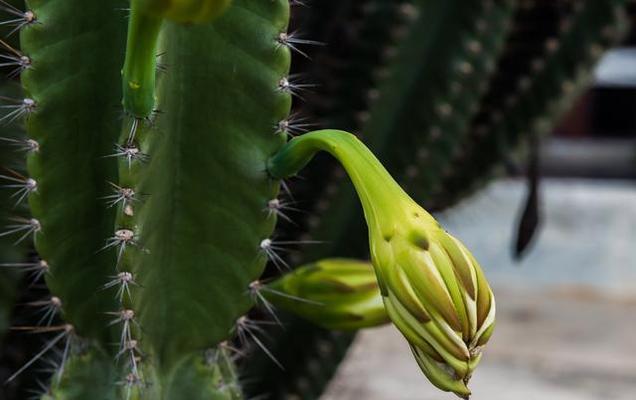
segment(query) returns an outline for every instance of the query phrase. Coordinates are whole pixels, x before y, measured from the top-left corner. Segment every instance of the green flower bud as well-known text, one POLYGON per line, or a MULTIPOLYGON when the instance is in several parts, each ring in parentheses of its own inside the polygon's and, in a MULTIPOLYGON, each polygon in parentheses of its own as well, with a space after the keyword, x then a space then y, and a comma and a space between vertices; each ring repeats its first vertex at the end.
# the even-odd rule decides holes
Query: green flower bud
POLYGON ((200 23, 210 21, 220 16, 231 5, 231 0, 132 0, 138 4, 139 8, 150 15, 157 17, 162 17, 180 23, 200 23))
POLYGON ((389 321, 383 302, 372 265, 367 262, 348 259, 326 259, 300 267, 267 285, 260 293, 275 306, 300 316, 318 325, 331 330, 354 330, 381 325, 389 321))
POLYGON ((392 321, 409 341, 419 365, 430 381, 442 390, 451 391, 462 397, 466 397, 471 393, 465 386, 480 359, 482 346, 486 344, 494 327, 495 317, 495 301, 491 290, 479 265, 465 247, 456 239, 441 229, 433 219, 418 206, 413 206, 411 216, 405 214, 400 225, 395 227, 393 235, 371 238, 372 253, 383 291, 386 308, 392 321))
POLYGON ((456 239, 442 229, 435 219, 406 194, 369 150, 352 135, 341 131, 328 130, 310 133, 292 140, 269 162, 269 173, 275 177, 289 176, 302 168, 318 150, 327 151, 340 161, 351 179, 360 198, 368 227, 371 257, 387 312, 391 320, 406 338, 421 369, 431 382, 440 389, 452 392, 465 399, 471 394, 466 385, 481 356, 481 350, 492 334, 495 321, 495 302, 493 294, 479 265, 469 251, 456 239))

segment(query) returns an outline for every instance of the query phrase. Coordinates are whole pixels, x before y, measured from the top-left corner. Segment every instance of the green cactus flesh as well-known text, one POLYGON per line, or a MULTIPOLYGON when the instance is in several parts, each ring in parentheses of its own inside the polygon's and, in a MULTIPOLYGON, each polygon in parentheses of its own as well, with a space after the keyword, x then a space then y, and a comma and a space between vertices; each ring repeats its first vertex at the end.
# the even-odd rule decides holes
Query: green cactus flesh
MULTIPOLYGON (((161 113, 155 128, 145 134, 141 148, 146 148, 151 160, 146 167, 142 166, 136 192, 149 195, 131 223, 139 227, 142 250, 133 269, 142 289, 136 291, 134 303, 149 343, 162 356, 172 357, 209 346, 227 338, 237 318, 249 310, 253 303, 247 291, 249 284, 262 274, 267 258, 259 246, 262 240, 270 238, 276 220, 263 211, 269 201, 278 195, 278 183, 269 179, 265 171, 266 159, 285 142, 285 135, 275 133, 278 122, 285 119, 290 109, 290 95, 279 89, 279 83, 289 72, 289 50, 277 46, 275 39, 279 33, 286 30, 288 14, 286 1, 264 3, 256 0, 239 1, 220 19, 212 24, 186 28, 167 23, 161 39, 170 71, 162 78, 157 91, 161 113)), ((124 176, 129 167, 123 160, 120 170, 124 176)))
POLYGON ((106 312, 118 308, 113 296, 100 290, 112 273, 115 257, 111 251, 101 251, 112 232, 115 214, 114 209, 108 209, 101 198, 108 193, 108 182, 117 182, 117 165, 115 159, 106 157, 112 153, 119 134, 118 105, 121 99, 120 85, 113 85, 120 80, 121 59, 117 56, 124 53, 125 35, 125 16, 117 9, 127 6, 125 1, 111 2, 76 0, 52 1, 32 0, 27 5, 37 16, 39 23, 21 30, 22 51, 32 59, 34 67, 24 72, 22 82, 26 95, 35 101, 35 111, 26 117, 28 136, 39 143, 40 151, 28 157, 29 175, 38 182, 39 194, 29 198, 32 215, 42 224, 41 232, 35 232, 35 243, 40 256, 50 264, 53 273, 48 276, 47 283, 53 293, 62 299, 65 318, 73 323, 78 334, 101 338, 104 343, 111 343, 106 312))

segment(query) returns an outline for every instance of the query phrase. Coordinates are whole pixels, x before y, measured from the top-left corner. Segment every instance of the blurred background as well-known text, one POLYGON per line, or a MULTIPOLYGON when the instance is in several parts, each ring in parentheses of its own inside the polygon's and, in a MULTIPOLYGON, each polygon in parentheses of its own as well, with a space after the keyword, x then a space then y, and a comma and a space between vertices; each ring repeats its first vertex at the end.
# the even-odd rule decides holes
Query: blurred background
MULTIPOLYGON (((529 154, 526 159, 538 158, 538 182, 533 189, 528 176, 532 161, 512 161, 506 168, 506 175, 491 182, 482 190, 436 216, 449 231, 464 241, 484 267, 496 293, 498 312, 498 326, 480 367, 470 383, 475 399, 505 400, 512 399, 589 400, 599 399, 633 399, 636 388, 636 348, 632 345, 636 332, 636 119, 636 43, 632 32, 619 46, 607 52, 593 68, 593 79, 541 138, 536 154, 529 154), (516 252, 516 244, 531 190, 537 190, 536 228, 521 257, 516 252)), ((422 378, 413 361, 407 345, 395 328, 388 326, 359 334, 323 400, 383 399, 418 400, 455 398, 450 394, 441 394, 422 378)))

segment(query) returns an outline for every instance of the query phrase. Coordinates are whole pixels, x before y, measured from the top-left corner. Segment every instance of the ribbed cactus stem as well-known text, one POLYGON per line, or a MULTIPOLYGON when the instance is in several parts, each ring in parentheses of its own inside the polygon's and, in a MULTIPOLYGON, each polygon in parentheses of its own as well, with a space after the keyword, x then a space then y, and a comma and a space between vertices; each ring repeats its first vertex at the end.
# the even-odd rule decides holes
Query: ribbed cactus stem
POLYGON ((132 0, 131 5, 131 12, 129 18, 128 37, 127 41, 126 56, 122 73, 123 106, 125 111, 136 118, 146 118, 152 113, 155 104, 156 52, 157 42, 163 19, 149 15, 138 9, 137 1, 132 0))

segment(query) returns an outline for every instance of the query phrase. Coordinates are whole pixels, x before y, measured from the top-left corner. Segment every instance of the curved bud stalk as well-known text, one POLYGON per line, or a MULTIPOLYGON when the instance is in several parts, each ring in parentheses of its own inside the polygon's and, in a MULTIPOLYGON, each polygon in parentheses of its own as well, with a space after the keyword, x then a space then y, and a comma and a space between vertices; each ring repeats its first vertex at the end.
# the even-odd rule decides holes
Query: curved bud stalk
POLYGON ((344 166, 354 185, 363 206, 366 221, 368 226, 371 256, 386 309, 391 320, 407 339, 423 372, 434 385, 443 390, 452 392, 465 399, 471 394, 466 385, 480 358, 482 346, 486 344, 492 332, 495 320, 495 303, 493 294, 479 265, 467 249, 456 239, 443 230, 436 220, 407 195, 370 151, 355 136, 342 131, 326 130, 315 132, 293 139, 269 161, 269 172, 273 177, 280 178, 295 174, 320 150, 328 151, 344 166))
POLYGON ((390 321, 385 311, 373 267, 370 263, 351 259, 326 259, 310 264, 304 265, 263 287, 261 294, 275 306, 298 315, 318 325, 331 330, 355 330, 377 326, 390 321))
POLYGON ((155 107, 155 95, 157 59, 157 42, 163 20, 157 17, 148 15, 140 10, 136 1, 132 1, 128 27, 126 53, 122 74, 122 103, 125 112, 137 119, 144 119, 150 116, 155 107))
POLYGON ((201 23, 210 21, 220 16, 230 4, 232 0, 132 0, 129 22, 126 56, 122 72, 123 105, 125 112, 129 114, 136 119, 146 119, 150 117, 155 108, 155 94, 157 63, 157 44, 159 35, 164 18, 175 22, 186 23, 201 23))
POLYGON ((208 22, 220 16, 231 5, 231 0, 134 0, 144 12, 157 17, 162 17, 180 23, 199 23, 208 22))

